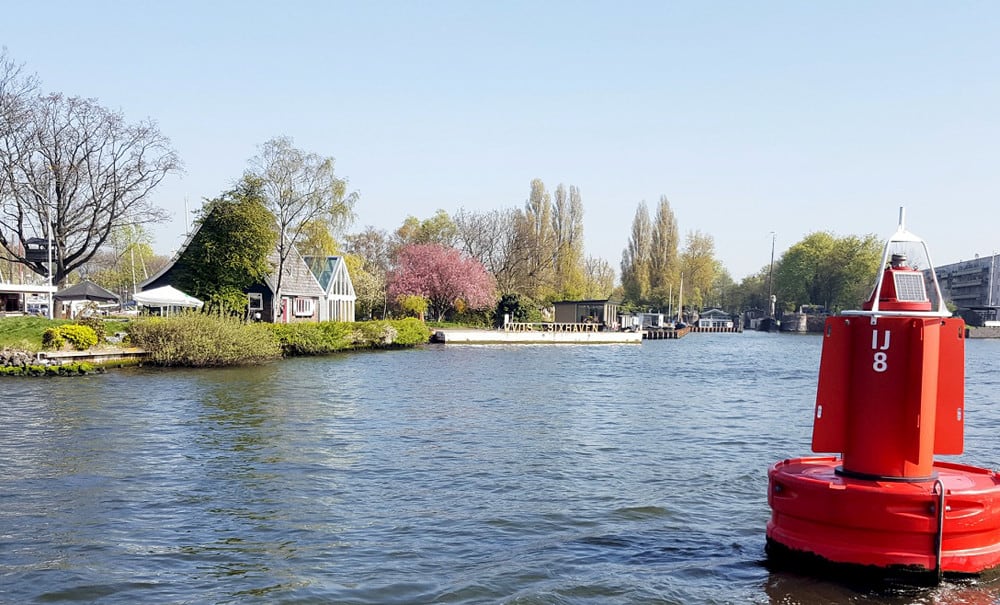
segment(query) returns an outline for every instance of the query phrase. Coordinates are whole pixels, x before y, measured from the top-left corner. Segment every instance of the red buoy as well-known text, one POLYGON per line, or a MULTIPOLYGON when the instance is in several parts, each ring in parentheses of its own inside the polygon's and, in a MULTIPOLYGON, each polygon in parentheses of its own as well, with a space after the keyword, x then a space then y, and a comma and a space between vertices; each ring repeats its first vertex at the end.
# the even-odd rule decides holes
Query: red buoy
POLYGON ((899 228, 886 244, 881 265, 885 268, 863 308, 826 319, 813 424, 812 451, 840 453, 840 457, 807 457, 780 461, 770 467, 768 501, 773 513, 767 527, 767 551, 770 559, 787 562, 862 566, 876 572, 910 572, 940 578, 943 573, 977 574, 1000 566, 1000 477, 994 471, 934 460, 934 455, 960 454, 963 450, 964 402, 964 321, 951 317, 944 304, 925 242, 904 229, 902 209, 899 228), (938 302, 936 311, 927 295, 924 273, 908 266, 904 253, 890 254, 894 247, 922 245, 938 302))

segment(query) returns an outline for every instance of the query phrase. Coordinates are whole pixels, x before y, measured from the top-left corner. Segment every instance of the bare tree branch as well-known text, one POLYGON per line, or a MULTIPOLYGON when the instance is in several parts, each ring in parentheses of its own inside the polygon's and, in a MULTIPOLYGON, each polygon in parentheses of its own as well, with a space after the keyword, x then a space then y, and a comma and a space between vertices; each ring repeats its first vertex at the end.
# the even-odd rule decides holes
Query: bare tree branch
POLYGON ((4 108, 4 124, 0 134, 0 233, 10 233, 12 237, 0 239, 3 255, 41 275, 46 275, 46 263, 27 260, 25 253, 26 242, 33 237, 46 237, 51 229, 54 281, 62 284, 70 272, 90 260, 115 230, 124 226, 159 222, 166 219, 166 212, 150 203, 150 192, 169 174, 180 170, 181 162, 167 139, 150 120, 129 124, 121 114, 102 107, 93 100, 53 94, 11 100, 8 92, 10 77, 10 61, 0 58, 0 82, 0 107, 4 108), (12 113, 5 108, 16 106, 24 110, 12 113))

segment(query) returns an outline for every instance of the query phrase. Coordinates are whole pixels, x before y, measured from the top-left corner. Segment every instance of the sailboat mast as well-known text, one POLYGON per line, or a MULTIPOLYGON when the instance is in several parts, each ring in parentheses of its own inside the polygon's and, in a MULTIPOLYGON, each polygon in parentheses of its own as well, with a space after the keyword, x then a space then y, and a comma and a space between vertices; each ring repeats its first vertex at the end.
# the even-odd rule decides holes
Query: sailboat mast
POLYGON ((681 274, 680 280, 679 295, 678 306, 678 310, 677 321, 683 322, 683 304, 682 300, 683 296, 683 277, 681 274))
POLYGON ((776 233, 771 231, 772 239, 772 246, 768 277, 768 303, 770 312, 769 313, 772 318, 774 315, 773 284, 773 272, 774 256, 776 233))

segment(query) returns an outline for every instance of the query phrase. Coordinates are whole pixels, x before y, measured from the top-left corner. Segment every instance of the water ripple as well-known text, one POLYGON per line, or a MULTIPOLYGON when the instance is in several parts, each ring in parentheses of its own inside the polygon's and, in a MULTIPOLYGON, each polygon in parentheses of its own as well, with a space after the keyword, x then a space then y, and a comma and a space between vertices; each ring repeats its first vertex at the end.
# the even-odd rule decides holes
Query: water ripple
MULTIPOLYGON (((0 421, 0 602, 195 603, 546 603, 929 603, 996 602, 1000 591, 995 583, 948 583, 932 591, 878 591, 768 571, 763 561, 767 466, 775 460, 808 453, 820 339, 748 334, 704 335, 627 347, 444 347, 296 360, 256 368, 206 371, 127 371, 76 380, 5 381, 0 421)), ((969 342, 967 451, 987 460, 1000 419, 996 398, 998 346, 969 342)))

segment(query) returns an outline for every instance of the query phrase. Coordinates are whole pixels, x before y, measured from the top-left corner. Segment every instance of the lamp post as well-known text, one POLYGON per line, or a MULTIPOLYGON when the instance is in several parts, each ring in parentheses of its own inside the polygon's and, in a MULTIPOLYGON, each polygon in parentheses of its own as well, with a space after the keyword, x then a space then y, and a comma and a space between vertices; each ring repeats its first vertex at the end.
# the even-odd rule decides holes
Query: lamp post
POLYGON ((46 216, 47 236, 47 279, 48 287, 47 291, 48 301, 47 309, 48 311, 47 315, 50 320, 54 318, 54 313, 53 306, 54 302, 53 298, 52 267, 52 225, 50 217, 46 216))

